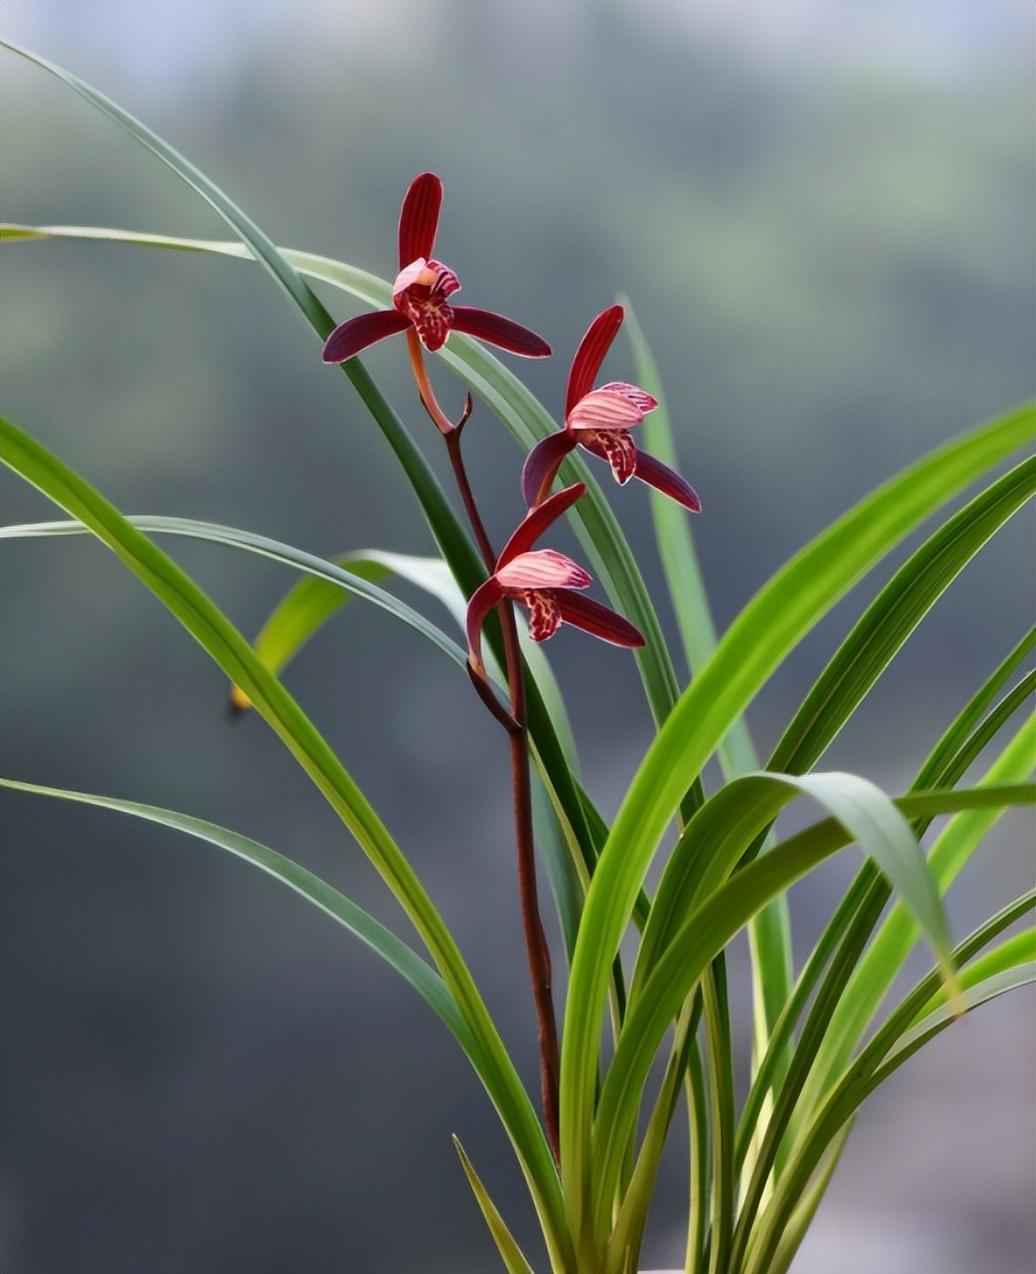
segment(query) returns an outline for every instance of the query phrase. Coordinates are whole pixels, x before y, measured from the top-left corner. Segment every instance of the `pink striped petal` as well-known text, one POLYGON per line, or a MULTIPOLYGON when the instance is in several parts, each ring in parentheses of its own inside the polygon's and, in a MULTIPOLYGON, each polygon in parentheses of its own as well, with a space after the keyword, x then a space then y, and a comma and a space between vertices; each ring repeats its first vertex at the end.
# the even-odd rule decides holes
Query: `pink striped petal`
POLYGON ((481 646, 481 632, 488 613, 502 598, 505 593, 495 575, 484 582, 474 593, 468 602, 466 618, 466 628, 470 662, 476 670, 480 671, 484 668, 481 646))
POLYGON ((345 362, 372 344, 394 334, 401 332, 410 326, 410 318, 395 310, 362 314, 339 325, 329 336, 323 349, 323 362, 335 364, 345 362))
POLYGON ((591 323, 575 354, 570 371, 565 409, 567 418, 578 401, 589 393, 607 353, 623 322, 624 312, 622 306, 616 305, 604 311, 591 323))
POLYGON ((420 258, 429 258, 434 246, 443 194, 443 184, 439 177, 431 173, 424 173, 415 178, 408 189, 402 204, 398 230, 399 264, 401 268, 420 258))
POLYGON ((701 511, 701 501, 694 489, 676 472, 656 459, 638 450, 636 457, 635 477, 676 501, 692 512, 697 513, 701 511))
POLYGON ((656 398, 639 387, 626 382, 610 382, 600 387, 601 391, 608 391, 620 394, 636 406, 645 415, 656 408, 659 402, 656 398))
POLYGON ((564 459, 577 445, 577 440, 569 431, 564 429, 548 435, 538 442, 528 454, 522 470, 522 486, 525 502, 531 508, 543 502, 564 459))
POLYGON ((578 628, 614 645, 626 647, 642 647, 646 640, 636 627, 610 608, 577 593, 559 589, 554 595, 564 623, 578 628))
POLYGON ((466 306, 455 306, 454 311, 453 328, 515 354, 531 358, 548 357, 551 353, 550 346, 535 333, 505 317, 485 310, 466 306))
POLYGON ((518 595, 527 590, 560 587, 579 589, 587 587, 592 581, 591 576, 574 561, 556 550, 545 549, 521 553, 496 570, 494 577, 509 595, 518 595))
POLYGON ((583 495, 586 489, 583 483, 575 483, 553 495, 530 510, 505 545, 498 558, 497 569, 505 565, 519 555, 530 549, 537 539, 583 495))
POLYGON ((616 481, 621 485, 626 485, 636 472, 639 453, 630 434, 624 430, 608 430, 594 431, 586 430, 579 433, 578 440, 583 447, 609 463, 616 481))
POLYGON ((625 430, 642 422, 644 413, 641 408, 627 396, 610 389, 595 389, 583 396, 567 415, 566 422, 569 428, 600 430, 618 429, 625 430))

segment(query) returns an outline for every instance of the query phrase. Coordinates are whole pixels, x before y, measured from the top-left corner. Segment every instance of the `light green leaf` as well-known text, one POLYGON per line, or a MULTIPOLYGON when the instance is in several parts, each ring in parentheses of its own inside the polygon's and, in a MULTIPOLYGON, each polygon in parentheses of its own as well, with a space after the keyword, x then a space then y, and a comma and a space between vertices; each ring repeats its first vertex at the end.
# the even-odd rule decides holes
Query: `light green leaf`
MULTIPOLYGON (((806 1110, 815 1108, 832 1078, 842 1069, 916 942, 916 930, 909 914, 897 903, 862 959, 858 962, 828 1026, 802 1101, 806 1110)), ((944 894, 991 827, 1002 815, 1003 809, 989 808, 966 811, 951 819, 933 845, 927 859, 940 892, 944 894)), ((980 786, 995 786, 1025 781, 1032 773, 1036 755, 1036 718, 1029 718, 981 780, 980 786)))
MULTIPOLYGON (((760 907, 849 843, 851 836, 840 823, 829 819, 793 837, 738 872, 707 897, 680 928, 657 963, 635 1006, 631 1006, 601 1093, 596 1122, 593 1160, 602 1197, 616 1177, 616 1148, 623 1145, 637 1106, 637 1098, 665 1032, 693 987, 715 957, 760 907)), ((894 802, 904 817, 982 807, 996 807, 1036 802, 1036 785, 923 793, 899 798, 894 802)))
POLYGON ((509 1274, 534 1274, 531 1268, 478 1175, 458 1138, 454 1135, 453 1140, 464 1171, 492 1236, 509 1274))
POLYGON ((510 1136, 534 1198, 550 1246, 562 1265, 566 1241, 558 1177, 543 1129, 455 941, 399 847, 344 767, 299 706, 215 605, 174 562, 129 523, 98 492, 33 439, 0 416, 0 460, 92 530, 144 584, 169 609, 236 685, 240 686, 345 823, 406 912, 429 951, 479 1047, 481 1059, 479 1074, 510 1136))
POLYGON ((578 1231, 588 1219, 590 1144, 599 1043, 610 967, 656 848, 685 791, 737 717, 795 645, 850 587, 916 526, 976 478, 1032 439, 1036 412, 1029 406, 958 439, 913 465, 848 512, 779 571, 745 607, 722 638, 712 658, 685 691, 649 749, 622 804, 590 886, 573 963, 565 1019, 561 1082, 562 1169, 571 1227, 578 1231))
MULTIPOLYGON (((629 1132, 635 1117, 638 1088, 631 1071, 649 1066, 662 1034, 639 1036, 651 1011, 643 1007, 650 997, 664 995, 658 979, 671 951, 711 897, 715 896, 760 828, 769 825, 796 794, 805 794, 820 803, 881 869, 920 920, 949 980, 953 979, 947 922, 922 854, 905 818, 883 791, 858 776, 837 773, 788 776, 762 773, 734 781, 708 800, 688 826, 675 853, 657 894, 642 945, 643 962, 639 964, 632 984, 627 1018, 614 1060, 604 1083, 594 1129, 593 1154, 599 1176, 595 1191, 598 1224, 617 1177, 619 1149, 616 1138, 629 1132)), ((733 1136, 731 1132, 731 1161, 727 1170, 733 1171, 733 1136)), ((743 879, 740 871, 731 884, 743 879)))

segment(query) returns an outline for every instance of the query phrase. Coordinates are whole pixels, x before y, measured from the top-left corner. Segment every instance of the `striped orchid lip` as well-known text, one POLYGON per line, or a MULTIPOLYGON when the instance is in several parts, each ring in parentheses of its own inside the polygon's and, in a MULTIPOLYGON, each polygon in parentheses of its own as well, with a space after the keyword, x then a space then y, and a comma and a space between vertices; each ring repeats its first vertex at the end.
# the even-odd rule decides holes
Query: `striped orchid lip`
POLYGON ((433 352, 443 347, 451 331, 459 331, 520 356, 533 358, 546 357, 552 353, 548 344, 534 332, 501 315, 469 306, 452 305, 448 299, 462 287, 455 272, 432 257, 443 196, 443 181, 434 173, 423 173, 413 180, 402 202, 398 231, 399 269, 392 291, 393 309, 362 314, 339 325, 328 337, 323 352, 324 363, 343 363, 380 340, 413 329, 426 349, 433 352))
POLYGON ((627 382, 611 382, 593 389, 594 381, 624 319, 624 309, 617 304, 599 314, 585 334, 575 354, 569 375, 564 428, 542 439, 528 454, 522 473, 523 491, 528 506, 534 507, 544 500, 565 457, 579 446, 608 463, 618 484, 625 486, 634 476, 694 512, 702 510, 697 493, 679 474, 639 449, 629 431, 641 423, 646 415, 658 407, 658 400, 646 391, 627 382))
POLYGON ((644 645, 644 638, 633 625, 609 608, 580 594, 593 580, 581 565, 554 549, 533 549, 536 540, 585 493, 585 486, 579 482, 560 491, 529 511, 505 545, 488 580, 471 597, 466 615, 470 665, 479 674, 485 673, 481 647, 481 632, 488 613, 504 598, 517 600, 528 610, 530 635, 534 641, 544 641, 566 623, 617 646, 636 647, 644 645))

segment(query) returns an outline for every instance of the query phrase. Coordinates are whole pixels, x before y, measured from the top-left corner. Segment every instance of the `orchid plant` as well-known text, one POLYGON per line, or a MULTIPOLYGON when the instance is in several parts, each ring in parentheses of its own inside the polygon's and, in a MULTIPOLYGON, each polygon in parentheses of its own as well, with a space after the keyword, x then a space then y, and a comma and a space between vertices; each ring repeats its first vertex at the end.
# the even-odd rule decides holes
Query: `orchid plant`
POLYGON ((480 1080, 512 1145, 542 1230, 542 1251, 525 1255, 461 1146, 461 1162, 508 1274, 636 1274, 661 1155, 682 1105, 689 1127, 686 1274, 777 1274, 790 1268, 865 1098, 914 1053, 968 1011, 1036 977, 1033 891, 1008 902, 969 936, 951 940, 942 896, 1004 810, 1032 802, 1033 719, 1001 738, 1033 690, 1031 630, 986 675, 896 797, 861 776, 815 768, 912 632, 960 572, 1033 493, 1034 460, 1006 464, 1034 439, 1036 410, 1026 405, 926 455, 847 512, 770 578, 719 638, 712 624, 688 523, 702 503, 673 467, 673 440, 656 370, 639 325, 615 303, 591 322, 573 361, 560 423, 485 346, 532 359, 550 355, 546 341, 508 317, 453 303, 460 280, 433 255, 444 188, 434 173, 417 176, 403 200, 394 283, 335 260, 276 247, 205 175, 111 100, 37 54, 4 45, 55 76, 164 161, 224 218, 234 241, 198 241, 101 228, 3 225, 5 244, 63 238, 149 245, 259 262, 319 335, 325 363, 339 365, 394 451, 437 545, 435 559, 371 553, 332 561, 248 532, 173 517, 127 517, 36 439, 0 417, 0 459, 73 519, 0 528, 3 539, 92 532, 166 605, 231 679, 235 704, 263 716, 377 869, 413 927, 419 946, 406 942, 297 862, 240 834, 190 816, 123 799, 58 790, 4 776, 3 788, 94 805, 179 829, 257 866, 337 921, 391 965, 450 1030, 480 1080), (455 939, 393 835, 280 678, 299 646, 352 595, 415 629, 466 675, 508 740, 519 892, 540 1062, 539 1099, 529 1095, 455 939), (657 729, 609 825, 583 787, 563 698, 538 647, 565 623, 632 653, 657 729), (776 668, 842 597, 922 524, 977 482, 981 488, 914 549, 834 650, 765 763, 757 757, 742 715, 776 668), (277 559, 304 574, 251 644, 152 538, 180 534, 277 559), (635 477, 648 484, 665 573, 691 675, 680 677, 636 558, 580 451, 607 462, 621 487, 635 477), (527 455, 513 491, 525 509, 500 551, 491 543, 460 445, 476 409, 505 427, 527 455), (356 356, 376 341, 404 333, 419 399, 447 451, 462 517, 434 477, 423 451, 356 356), (801 969, 792 964, 787 893, 793 884, 852 843, 865 860, 801 969), (390 591, 395 577, 417 583, 458 610, 466 646, 390 591), (753 1004, 737 1005, 728 991, 724 950, 746 929, 752 954, 753 1004), (593 384, 626 318, 641 383, 593 384), (612 606, 587 596, 591 573, 540 540, 567 517, 612 606), (754 1045, 748 1094, 735 1095, 732 1020, 750 1013, 754 1045), (456 421, 439 404, 424 357, 429 353, 468 388, 456 421), (885 1004, 908 955, 920 939, 932 949, 932 970, 895 1004, 885 1004), (326 283, 369 309, 336 325, 306 279, 326 283), (784 839, 775 830, 782 809, 805 799, 821 819, 784 839), (537 868, 549 878, 558 924, 544 922, 537 868), (569 964, 563 1005, 552 987, 552 960, 569 964), (708 791, 702 770, 716 755, 724 777, 708 791), (929 847, 921 848, 934 818, 949 816, 929 847), (992 747, 996 754, 977 781, 967 777, 992 747), (653 896, 645 886, 655 860, 663 865, 653 896), (529 644, 516 621, 516 606, 527 612, 529 644))

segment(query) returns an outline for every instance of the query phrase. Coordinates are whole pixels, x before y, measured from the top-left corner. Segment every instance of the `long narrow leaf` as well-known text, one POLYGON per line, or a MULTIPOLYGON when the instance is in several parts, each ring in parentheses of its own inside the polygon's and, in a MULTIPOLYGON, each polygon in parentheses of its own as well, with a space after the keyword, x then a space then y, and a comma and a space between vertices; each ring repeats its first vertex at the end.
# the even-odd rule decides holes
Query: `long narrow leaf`
POLYGON ((464 1171, 508 1274, 534 1274, 531 1268, 493 1201, 478 1175, 458 1138, 454 1136, 453 1141, 464 1171))
MULTIPOLYGON (((594 1160, 601 1183, 615 1180, 615 1148, 623 1143, 636 1110, 636 1097, 646 1079, 658 1047, 682 1003, 710 963, 760 907, 849 843, 852 835, 840 823, 830 819, 791 838, 734 875, 710 895, 683 924, 656 965, 635 1007, 631 1008, 601 1093, 597 1116, 594 1160)), ((1036 802, 1036 785, 926 793, 897 799, 895 804, 904 816, 984 807, 997 808, 1036 802)))
POLYGON ((580 1228, 587 1218, 589 1156, 599 1039, 610 967, 656 847, 687 788, 744 707, 803 636, 863 574, 923 520, 972 481, 1032 438, 1036 412, 1029 406, 945 446, 914 465, 856 506, 787 564, 744 609, 725 634, 711 660, 683 694, 646 755, 623 802, 591 883, 573 962, 565 1022, 561 1082, 562 1169, 571 1224, 580 1228))
POLYGON ((440 975, 394 933, 332 886, 290 858, 246 836, 189 815, 138 802, 27 783, 0 777, 0 788, 97 807, 164 826, 216 846, 259 869, 332 918, 371 949, 415 989, 452 1032, 477 1069, 483 1064, 477 1043, 440 975))
POLYGON ((344 767, 289 693, 259 660, 250 646, 194 582, 147 538, 129 524, 104 497, 33 439, 0 416, 0 460, 89 527, 145 585, 171 611, 235 684, 239 684, 345 823, 399 901, 422 938, 485 1056, 479 1073, 514 1144, 535 1201, 553 1257, 563 1264, 566 1242, 558 1178, 542 1127, 454 940, 400 849, 344 767))

